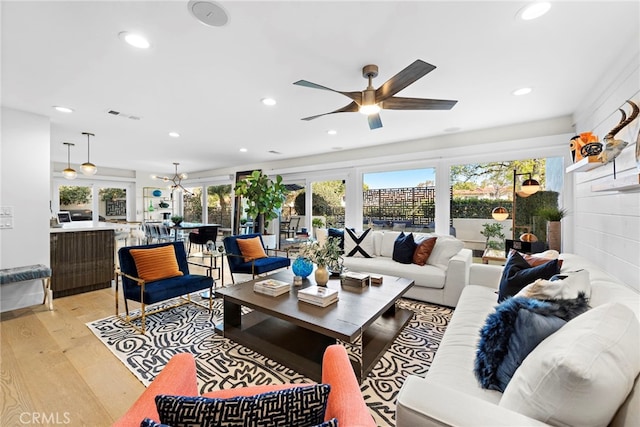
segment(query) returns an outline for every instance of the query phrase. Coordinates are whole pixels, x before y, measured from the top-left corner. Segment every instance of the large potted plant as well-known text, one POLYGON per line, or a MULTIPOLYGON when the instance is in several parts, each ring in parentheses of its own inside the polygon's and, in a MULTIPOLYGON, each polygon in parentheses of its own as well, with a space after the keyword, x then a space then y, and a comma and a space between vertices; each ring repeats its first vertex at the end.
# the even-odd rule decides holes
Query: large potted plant
POLYGON ((547 240, 549 248, 561 252, 561 221, 567 214, 567 210, 555 207, 545 207, 537 210, 537 215, 547 221, 547 240))
POLYGON ((287 191, 286 187, 282 184, 282 178, 279 174, 275 177, 275 181, 260 171, 256 170, 243 180, 238 182, 234 190, 236 195, 246 198, 246 206, 245 211, 248 217, 254 218, 254 230, 264 235, 270 221, 278 217, 277 209, 281 208, 285 198, 287 191))

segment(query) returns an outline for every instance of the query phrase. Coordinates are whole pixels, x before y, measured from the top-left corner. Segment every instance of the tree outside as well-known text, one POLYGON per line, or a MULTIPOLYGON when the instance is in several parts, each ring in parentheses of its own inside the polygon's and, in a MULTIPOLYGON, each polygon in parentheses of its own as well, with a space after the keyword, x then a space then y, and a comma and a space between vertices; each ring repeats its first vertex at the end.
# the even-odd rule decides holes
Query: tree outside
POLYGON ((68 206, 85 205, 91 202, 92 196, 91 197, 92 192, 91 187, 77 186, 59 186, 59 201, 61 206, 68 206))

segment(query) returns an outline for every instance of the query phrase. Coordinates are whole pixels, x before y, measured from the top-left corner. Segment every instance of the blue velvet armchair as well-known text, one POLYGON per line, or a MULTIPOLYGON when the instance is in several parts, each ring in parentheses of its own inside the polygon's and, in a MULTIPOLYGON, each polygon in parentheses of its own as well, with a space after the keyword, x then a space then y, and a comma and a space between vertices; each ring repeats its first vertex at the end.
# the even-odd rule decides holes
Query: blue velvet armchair
POLYGON ((213 303, 213 290, 214 280, 209 276, 190 274, 187 258, 183 242, 172 242, 120 248, 118 254, 120 267, 116 269, 116 288, 115 297, 116 315, 135 329, 144 334, 146 317, 148 315, 169 309, 188 303, 192 303, 207 308, 211 311, 213 303), (173 247, 178 268, 183 275, 150 281, 140 278, 134 257, 130 250, 143 250, 164 247, 166 246, 173 247), (209 288, 209 307, 192 300, 189 294, 209 288), (179 303, 151 310, 147 310, 145 306, 178 297, 182 300, 179 303), (120 315, 118 307, 118 300, 119 278, 122 278, 122 287, 126 313, 124 317, 120 315), (131 317, 128 305, 128 300, 136 301, 141 304, 140 313, 131 317), (141 325, 139 328, 133 321, 141 318, 141 325))
MULTIPOLYGON (((230 271, 231 271, 232 280, 235 284, 234 273, 249 274, 254 278, 258 275, 284 268, 288 268, 291 263, 289 257, 277 256, 269 256, 265 258, 252 259, 246 262, 237 242, 238 239, 247 239, 259 237, 264 249, 264 244, 261 233, 249 234, 229 236, 225 237, 223 241, 230 271)), ((274 251, 275 250, 269 249, 264 252, 274 251)))

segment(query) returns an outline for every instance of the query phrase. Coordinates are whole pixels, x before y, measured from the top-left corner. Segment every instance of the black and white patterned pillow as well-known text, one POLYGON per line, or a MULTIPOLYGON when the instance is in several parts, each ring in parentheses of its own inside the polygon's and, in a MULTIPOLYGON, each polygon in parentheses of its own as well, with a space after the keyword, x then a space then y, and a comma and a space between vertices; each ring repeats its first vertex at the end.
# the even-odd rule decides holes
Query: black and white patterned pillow
POLYGON ((156 396, 156 406, 162 423, 175 427, 199 425, 204 426, 236 427, 260 427, 278 425, 297 427, 301 427, 318 425, 323 423, 330 386, 324 384, 292 388, 250 396, 225 399, 161 395, 156 396))
POLYGON ((346 257, 359 257, 370 258, 374 257, 374 250, 373 233, 371 228, 368 229, 359 234, 352 230, 345 228, 344 243, 344 252, 346 257))

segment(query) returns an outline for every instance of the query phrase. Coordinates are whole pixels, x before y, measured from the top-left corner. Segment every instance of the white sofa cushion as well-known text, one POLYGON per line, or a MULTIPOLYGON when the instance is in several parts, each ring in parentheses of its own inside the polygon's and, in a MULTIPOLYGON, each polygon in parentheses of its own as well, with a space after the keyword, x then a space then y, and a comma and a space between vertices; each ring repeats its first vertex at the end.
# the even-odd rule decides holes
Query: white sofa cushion
POLYGON ((526 286, 515 295, 517 297, 524 297, 544 300, 553 299, 576 299, 581 292, 588 298, 591 296, 591 285, 588 270, 584 270, 560 273, 553 276, 550 280, 540 279, 526 286))
POLYGON ((415 282, 415 286, 422 286, 432 288, 441 289, 445 286, 446 272, 441 269, 434 266, 419 266, 415 264, 402 264, 397 262, 390 258, 384 257, 365 258, 359 257, 344 257, 344 264, 349 270, 357 272, 382 274, 413 279, 415 282))
POLYGON ((401 232, 397 231, 385 231, 382 236, 382 240, 380 249, 379 254, 380 256, 392 258, 394 249, 394 245, 395 241, 401 232))
POLYGON ((501 406, 554 425, 607 426, 634 385, 634 381, 640 370, 640 359, 637 352, 640 347, 640 325, 634 313, 624 305, 616 303, 607 303, 578 316, 545 340, 526 358, 509 383, 500 402, 501 406))
POLYGON ((464 246, 464 242, 453 237, 447 236, 438 236, 438 238, 432 252, 427 261, 428 264, 436 266, 440 268, 446 269, 450 259, 459 252, 464 246))

